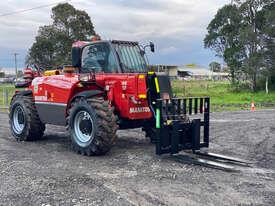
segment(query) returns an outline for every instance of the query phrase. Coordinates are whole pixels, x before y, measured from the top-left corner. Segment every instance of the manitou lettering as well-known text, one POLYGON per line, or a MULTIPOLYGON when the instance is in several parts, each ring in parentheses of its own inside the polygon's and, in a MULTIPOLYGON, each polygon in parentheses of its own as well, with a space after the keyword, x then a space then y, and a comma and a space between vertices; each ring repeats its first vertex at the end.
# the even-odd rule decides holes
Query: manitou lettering
POLYGON ((130 108, 130 113, 137 113, 150 112, 150 108, 148 107, 133 107, 135 108, 130 108))
POLYGON ((47 96, 35 96, 35 101, 47 101, 47 99, 48 101, 47 96))

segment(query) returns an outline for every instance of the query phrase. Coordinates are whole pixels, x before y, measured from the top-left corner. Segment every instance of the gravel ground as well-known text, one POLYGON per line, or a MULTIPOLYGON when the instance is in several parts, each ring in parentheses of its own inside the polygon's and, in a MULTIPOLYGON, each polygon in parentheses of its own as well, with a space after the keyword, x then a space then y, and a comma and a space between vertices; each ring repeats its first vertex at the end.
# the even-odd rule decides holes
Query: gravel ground
POLYGON ((100 157, 86 157, 73 153, 70 149, 69 137, 63 127, 48 126, 43 140, 32 142, 16 142, 10 134, 8 126, 8 119, 6 114, 0 112, 0 205, 117 205, 138 205, 142 206, 151 205, 268 205, 275 205, 275 110, 263 110, 254 112, 249 111, 216 113, 211 113, 211 136, 210 151, 242 158, 253 162, 252 168, 240 167, 240 172, 232 173, 200 166, 179 163, 166 156, 159 157, 154 154, 155 148, 144 136, 144 134, 140 129, 120 131, 118 133, 119 139, 117 143, 108 155, 100 157))

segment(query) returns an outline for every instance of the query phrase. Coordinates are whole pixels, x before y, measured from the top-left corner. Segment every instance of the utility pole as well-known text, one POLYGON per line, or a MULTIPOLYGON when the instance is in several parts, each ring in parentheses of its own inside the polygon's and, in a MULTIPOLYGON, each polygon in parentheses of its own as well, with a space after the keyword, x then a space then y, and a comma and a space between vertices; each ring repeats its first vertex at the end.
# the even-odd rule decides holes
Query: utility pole
POLYGON ((16 83, 17 81, 18 77, 17 74, 18 76, 17 65, 17 55, 20 55, 17 53, 12 54, 14 55, 15 71, 16 79, 16 83))

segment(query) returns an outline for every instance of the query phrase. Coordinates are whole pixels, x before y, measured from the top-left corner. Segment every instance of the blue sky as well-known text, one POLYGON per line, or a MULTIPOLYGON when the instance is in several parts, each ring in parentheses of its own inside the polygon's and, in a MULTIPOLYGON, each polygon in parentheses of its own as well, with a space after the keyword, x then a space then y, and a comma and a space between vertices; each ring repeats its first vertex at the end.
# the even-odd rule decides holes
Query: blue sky
MULTIPOLYGON (((135 40, 144 43, 151 41, 155 42, 156 46, 156 52, 149 55, 150 62, 157 64, 174 64, 179 65, 183 64, 194 63, 206 66, 213 60, 222 61, 221 59, 216 58, 213 52, 203 48, 203 39, 206 33, 206 28, 209 22, 214 16, 219 8, 231 1, 227 0, 161 0, 72 0, 68 1, 78 9, 85 10, 90 16, 94 24, 96 32, 100 34, 105 39, 114 39, 135 40)), ((51 23, 51 7, 47 7, 10 16, 0 17, 0 67, 13 67, 14 65, 12 53, 16 52, 19 53, 18 60, 19 67, 23 67, 26 55, 33 42, 39 27, 51 23)), ((40 1, 42 0, 7 0, 0 2, 0 14, 2 14, 58 2, 58 0, 40 1)))

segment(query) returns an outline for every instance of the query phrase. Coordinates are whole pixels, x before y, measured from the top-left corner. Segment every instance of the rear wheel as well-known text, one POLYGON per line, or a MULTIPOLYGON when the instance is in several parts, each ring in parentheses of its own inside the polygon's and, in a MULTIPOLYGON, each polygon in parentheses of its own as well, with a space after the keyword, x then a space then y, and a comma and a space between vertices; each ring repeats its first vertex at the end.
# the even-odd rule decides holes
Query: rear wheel
POLYGON ((86 99, 82 98, 76 100, 69 111, 68 122, 68 129, 70 133, 71 137, 72 145, 72 149, 78 153, 89 156, 94 155, 102 155, 106 153, 110 150, 116 139, 116 132, 118 127, 116 123, 116 119, 113 112, 113 108, 109 106, 108 102, 100 98, 90 99, 86 99))
POLYGON ((41 121, 38 115, 32 96, 27 96, 17 95, 13 97, 10 106, 9 121, 10 125, 10 129, 12 134, 17 140, 22 141, 28 141, 40 139, 43 135, 44 134, 45 126, 41 121))

